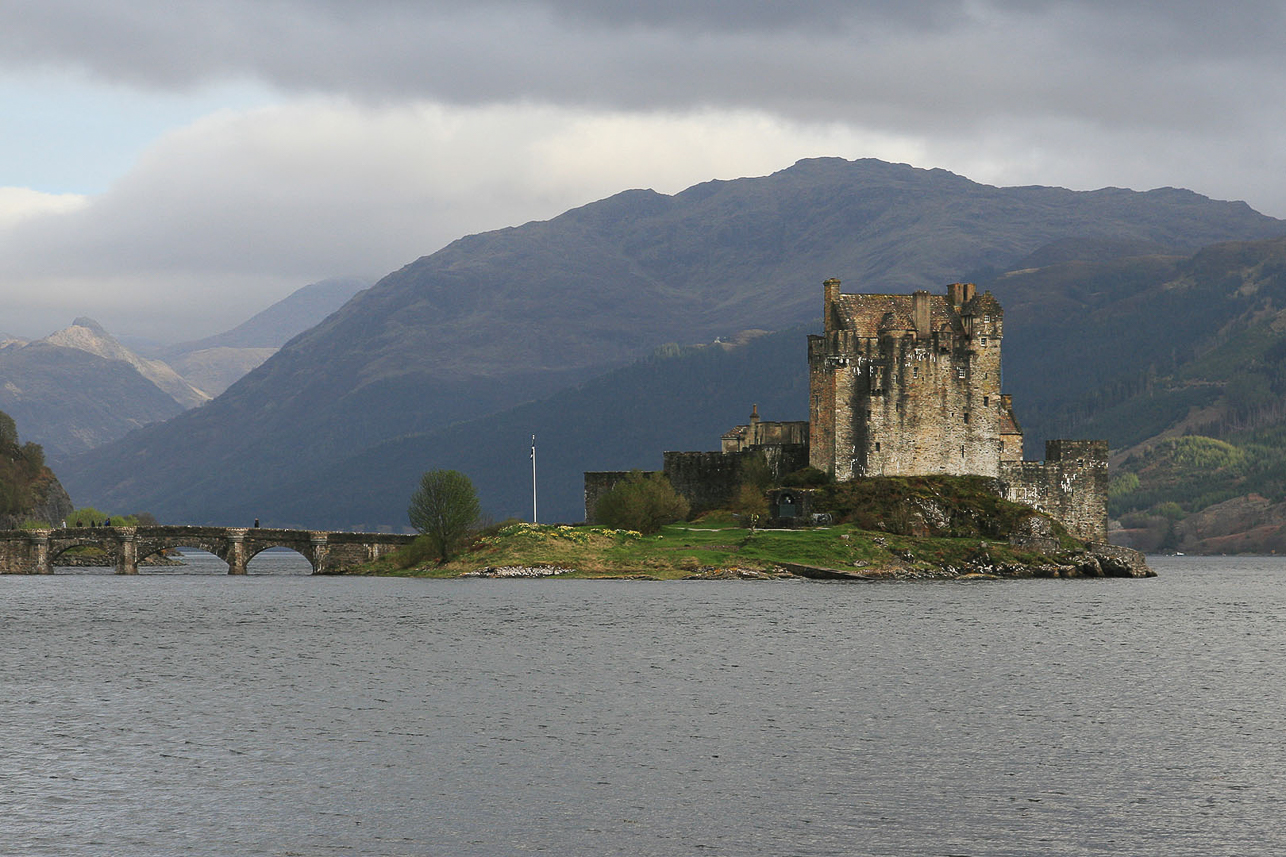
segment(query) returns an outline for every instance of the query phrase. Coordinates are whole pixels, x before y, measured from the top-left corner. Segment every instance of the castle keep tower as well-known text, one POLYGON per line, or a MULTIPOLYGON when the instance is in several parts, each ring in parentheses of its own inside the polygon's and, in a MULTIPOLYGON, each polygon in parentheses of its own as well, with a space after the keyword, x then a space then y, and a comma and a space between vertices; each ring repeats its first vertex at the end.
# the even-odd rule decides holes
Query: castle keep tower
POLYGON ((810 464, 842 480, 863 476, 943 474, 1001 476, 1002 461, 1021 458, 1021 434, 1012 415, 1010 400, 1000 392, 1003 310, 990 292, 977 293, 974 284, 952 283, 943 296, 920 290, 911 295, 841 294, 839 279, 824 282, 824 334, 809 337, 810 393, 810 464))

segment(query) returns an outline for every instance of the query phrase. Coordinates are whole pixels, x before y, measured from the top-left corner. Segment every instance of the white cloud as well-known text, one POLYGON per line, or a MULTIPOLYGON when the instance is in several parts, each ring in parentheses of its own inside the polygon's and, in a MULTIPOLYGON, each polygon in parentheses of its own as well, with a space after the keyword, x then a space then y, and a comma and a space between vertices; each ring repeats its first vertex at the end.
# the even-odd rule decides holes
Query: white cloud
POLYGON ((463 235, 548 217, 626 188, 645 186, 669 193, 708 179, 765 174, 808 155, 873 154, 893 160, 909 160, 919 152, 913 141, 826 125, 794 124, 752 111, 638 114, 523 105, 464 108, 427 104, 375 107, 318 99, 279 107, 216 114, 161 138, 111 190, 52 215, 13 222, 0 232, 0 289, 13 317, 60 327, 68 314, 93 316, 115 332, 170 338, 225 329, 305 283, 346 272, 380 276, 463 235), (183 332, 165 337, 165 324, 183 332))
POLYGON ((82 209, 89 202, 85 196, 77 194, 49 194, 26 188, 8 187, 0 187, 0 231, 11 228, 22 221, 49 215, 65 214, 82 209))

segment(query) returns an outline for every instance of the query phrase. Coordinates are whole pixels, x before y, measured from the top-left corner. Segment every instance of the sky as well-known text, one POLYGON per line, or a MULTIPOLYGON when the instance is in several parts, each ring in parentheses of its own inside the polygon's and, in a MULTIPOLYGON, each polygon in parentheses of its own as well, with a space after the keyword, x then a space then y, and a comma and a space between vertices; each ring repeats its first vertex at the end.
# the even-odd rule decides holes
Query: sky
POLYGON ((630 187, 673 193, 698 182, 772 173, 808 156, 868 157, 946 169, 988 184, 1190 189, 1286 219, 1286 3, 1201 0, 815 0, 211 0, 0 0, 0 332, 34 339, 90 315, 113 333, 168 343, 227 330, 303 285, 332 276, 380 277, 471 233, 539 220, 630 187))

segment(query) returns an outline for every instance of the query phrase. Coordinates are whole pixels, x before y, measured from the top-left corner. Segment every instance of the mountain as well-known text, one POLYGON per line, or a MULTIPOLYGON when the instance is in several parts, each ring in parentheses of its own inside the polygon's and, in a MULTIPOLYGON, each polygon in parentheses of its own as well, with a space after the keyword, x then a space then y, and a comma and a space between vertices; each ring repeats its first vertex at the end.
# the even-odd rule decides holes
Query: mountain
MULTIPOLYGON (((955 280, 998 277, 1026 257, 1058 241, 1087 241, 1158 249, 1180 255, 1217 241, 1286 235, 1286 223, 1256 213, 1243 203, 1217 202, 1182 189, 1073 191, 1043 187, 995 188, 950 173, 872 161, 807 160, 767 177, 709 182, 671 196, 643 190, 627 191, 545 221, 464 238, 383 278, 313 329, 298 337, 206 406, 87 454, 63 469, 64 481, 101 508, 147 508, 166 519, 195 521, 251 516, 279 489, 400 435, 423 434, 515 407, 635 360, 666 342, 705 342, 743 330, 817 323, 821 279, 838 274, 848 291, 934 288, 955 280)), ((334 493, 357 492, 360 484, 332 484, 334 493)), ((1057 319, 1053 306, 1037 319, 1057 319)), ((600 437, 586 442, 589 459, 600 437)))
POLYGON ((999 278, 990 285, 1006 302, 1006 385, 1013 393, 1029 439, 1054 436, 1107 437, 1114 451, 1111 510, 1125 528, 1116 538, 1146 551, 1167 548, 1196 553, 1275 551, 1286 542, 1286 239, 1215 244, 1190 255, 1147 255, 1105 259, 1070 259, 1044 267, 1024 267, 999 278), (1012 354, 1028 354, 1043 348, 1044 361, 1014 361, 1012 354), (1052 308, 1059 320, 1044 318, 1052 308))
POLYGON ((290 339, 317 324, 342 306, 358 292, 371 284, 368 280, 347 277, 327 279, 301 288, 229 331, 197 341, 171 346, 162 350, 159 354, 182 375, 215 396, 266 360, 290 339))
MULTIPOLYGON (((718 450, 722 433, 747 420, 753 404, 767 420, 807 419, 808 380, 805 326, 767 335, 755 330, 731 342, 683 348, 672 345, 638 362, 533 402, 426 433, 393 438, 344 460, 322 466, 300 479, 261 494, 255 512, 269 526, 285 526, 308 520, 318 526, 358 530, 383 526, 405 527, 407 501, 425 470, 450 467, 467 473, 475 483, 484 509, 496 519, 531 516, 531 436, 537 437, 538 514, 542 521, 580 521, 584 515, 583 470, 660 469, 663 450, 718 450)), ((236 516, 242 510, 234 497, 221 506, 205 503, 215 518, 236 516)))
POLYGON ((27 435, 42 445, 51 459, 58 461, 119 438, 137 427, 171 418, 185 408, 141 374, 128 362, 108 359, 88 352, 40 340, 23 345, 13 344, 0 348, 0 406, 24 426, 27 435))
POLYGON ((338 278, 303 287, 229 332, 184 346, 174 347, 164 353, 175 365, 155 356, 147 358, 124 346, 91 318, 77 318, 71 326, 33 343, 0 335, 0 405, 10 409, 56 462, 118 438, 140 426, 160 421, 209 401, 204 384, 208 383, 218 392, 272 355, 286 341, 331 313, 367 283, 353 278, 338 278))
POLYGON ((53 460, 60 460, 118 438, 142 425, 167 419, 185 409, 208 402, 211 397, 188 382, 162 361, 142 357, 119 343, 93 319, 77 318, 71 326, 32 343, 13 339, 0 346, 0 405, 13 414, 53 460))
POLYGON ((162 361, 142 357, 120 344, 93 319, 82 317, 74 320, 71 326, 48 336, 43 341, 52 345, 76 349, 110 360, 122 361, 132 366, 144 377, 170 396, 183 408, 191 408, 209 401, 211 396, 184 379, 178 372, 162 361))

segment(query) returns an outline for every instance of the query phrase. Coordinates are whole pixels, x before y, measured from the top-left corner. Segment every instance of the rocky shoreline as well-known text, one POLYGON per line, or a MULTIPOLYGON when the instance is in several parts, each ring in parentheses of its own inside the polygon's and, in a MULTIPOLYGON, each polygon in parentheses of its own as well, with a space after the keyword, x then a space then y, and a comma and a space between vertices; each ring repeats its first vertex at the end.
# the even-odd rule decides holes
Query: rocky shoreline
POLYGON ((575 572, 575 569, 567 568, 539 566, 504 566, 500 567, 484 567, 472 572, 467 572, 460 575, 461 578, 541 578, 561 575, 575 572))
MULTIPOLYGON (((782 562, 767 570, 737 566, 727 567, 703 566, 681 579, 688 580, 775 580, 798 579, 833 581, 866 582, 901 580, 958 580, 1058 578, 1147 578, 1156 576, 1140 552, 1113 545, 1095 544, 1078 551, 1051 554, 1048 562, 1032 564, 991 561, 985 543, 980 543, 978 552, 962 565, 926 566, 922 563, 917 564, 913 555, 898 558, 896 562, 877 566, 841 569, 782 562)), ((537 566, 504 566, 482 568, 461 574, 461 578, 544 578, 576 573, 574 568, 537 566)), ((660 579, 650 575, 630 575, 629 579, 660 579)), ((610 579, 621 579, 622 575, 612 575, 610 579)))

